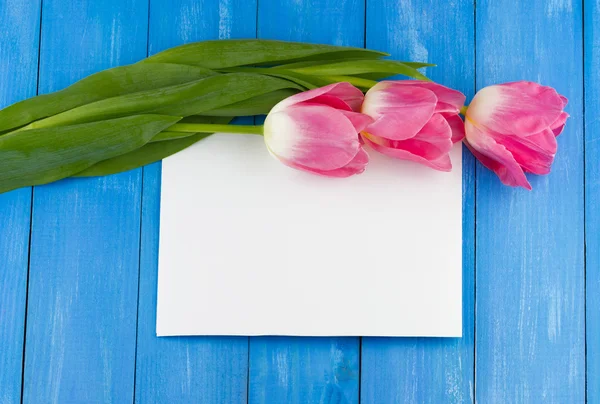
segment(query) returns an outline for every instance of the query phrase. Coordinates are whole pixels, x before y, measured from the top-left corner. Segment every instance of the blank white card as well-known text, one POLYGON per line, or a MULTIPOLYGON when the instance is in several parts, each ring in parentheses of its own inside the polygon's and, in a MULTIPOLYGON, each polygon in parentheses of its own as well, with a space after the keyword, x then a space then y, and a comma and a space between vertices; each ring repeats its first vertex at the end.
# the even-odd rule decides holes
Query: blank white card
POLYGON ((452 152, 453 171, 445 174, 414 163, 393 160, 367 149, 372 160, 364 174, 345 179, 323 178, 288 168, 270 156, 261 136, 216 134, 163 161, 160 230, 157 332, 159 336, 184 335, 405 336, 461 336, 462 204, 461 146, 457 144, 452 152))

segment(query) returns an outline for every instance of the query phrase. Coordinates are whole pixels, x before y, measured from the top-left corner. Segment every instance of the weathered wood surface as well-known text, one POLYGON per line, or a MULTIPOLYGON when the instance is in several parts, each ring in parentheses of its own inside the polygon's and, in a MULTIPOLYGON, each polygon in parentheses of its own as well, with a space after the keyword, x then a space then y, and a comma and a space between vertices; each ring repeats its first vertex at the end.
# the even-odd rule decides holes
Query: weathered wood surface
POLYGON ((105 178, 65 180, 52 185, 23 189, 0 196, 0 403, 187 403, 546 403, 600 403, 600 120, 597 116, 600 105, 600 3, 593 0, 535 0, 524 2, 505 0, 301 0, 284 2, 273 0, 107 0, 103 1, 33 0, 0 0, 0 107, 39 93, 57 90, 94 71, 135 61, 174 45, 203 39, 257 37, 364 46, 390 51, 395 56, 440 64, 426 72, 438 82, 461 89, 471 98, 476 89, 494 83, 527 78, 554 86, 571 100, 567 108, 572 117, 559 140, 559 152, 552 175, 532 179, 533 192, 503 188, 496 178, 465 153, 464 176, 463 339, 293 338, 156 338, 155 327, 160 181, 160 164, 105 178))

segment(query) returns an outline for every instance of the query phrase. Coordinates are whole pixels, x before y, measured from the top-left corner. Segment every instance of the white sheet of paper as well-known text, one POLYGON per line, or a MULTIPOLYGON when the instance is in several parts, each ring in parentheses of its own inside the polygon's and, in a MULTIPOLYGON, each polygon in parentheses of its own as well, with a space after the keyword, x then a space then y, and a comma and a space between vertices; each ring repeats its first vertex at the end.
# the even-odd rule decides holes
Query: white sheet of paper
POLYGON ((217 134, 165 160, 162 169, 157 330, 159 336, 184 335, 407 336, 461 336, 462 208, 461 146, 457 144, 451 153, 454 169, 451 173, 441 173, 414 163, 393 160, 367 149, 372 159, 365 173, 346 179, 323 178, 287 168, 270 156, 261 136, 217 134))

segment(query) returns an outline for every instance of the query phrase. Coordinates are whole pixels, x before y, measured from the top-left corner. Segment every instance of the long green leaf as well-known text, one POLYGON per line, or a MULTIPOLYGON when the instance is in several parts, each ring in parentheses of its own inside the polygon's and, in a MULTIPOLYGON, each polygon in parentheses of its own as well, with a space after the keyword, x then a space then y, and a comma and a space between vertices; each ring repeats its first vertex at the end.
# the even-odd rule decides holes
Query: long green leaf
MULTIPOLYGON (((273 67, 275 69, 291 69, 307 67, 318 66, 332 63, 332 60, 319 60, 315 61, 308 61, 291 63, 287 64, 283 64, 273 67)), ((435 66, 435 64, 416 62, 398 61, 401 63, 410 67, 414 68, 431 67, 435 66)), ((349 62, 362 61, 365 59, 346 59, 343 61, 349 62)))
POLYGON ((0 133, 26 125, 36 120, 57 114, 82 105, 111 97, 180 84, 196 80, 217 74, 212 71, 201 67, 173 64, 157 63, 155 64, 137 64, 118 67, 106 70, 89 76, 60 91, 31 98, 12 105, 0 111, 0 133))
MULTIPOLYGON (((323 77, 310 76, 297 73, 292 71, 284 70, 272 71, 270 70, 261 74, 266 74, 270 76, 275 77, 281 78, 292 82, 297 84, 303 87, 308 90, 320 87, 331 84, 331 81, 321 78, 323 77)), ((268 70, 266 69, 260 69, 263 70, 268 70)))
POLYGON ((291 88, 301 90, 302 88, 290 81, 264 75, 245 73, 234 73, 209 77, 188 83, 130 94, 106 99, 78 107, 33 123, 24 128, 29 129, 41 128, 90 122, 135 114, 146 113, 179 116, 195 115, 222 107, 281 89, 291 88))
POLYGON ((355 77, 364 79, 377 81, 391 77, 395 75, 394 73, 365 73, 367 74, 362 74, 352 75, 355 77))
POLYGON ((87 177, 109 175, 131 170, 140 167, 159 161, 188 147, 197 142, 211 135, 212 134, 188 134, 186 136, 178 139, 161 141, 147 144, 138 149, 123 155, 111 158, 98 163, 81 172, 77 173, 74 177, 87 177))
MULTIPOLYGON (((185 117, 177 123, 188 123, 211 124, 228 124, 234 118, 230 116, 194 116, 185 117)), ((175 139, 187 137, 194 135, 194 133, 184 132, 173 132, 168 130, 166 130, 161 132, 151 139, 149 143, 154 142, 162 142, 175 139)))
MULTIPOLYGON (((353 75, 354 77, 367 79, 370 80, 380 80, 385 79, 391 77, 395 75, 395 73, 389 73, 391 72, 384 73, 386 72, 382 73, 371 73, 359 74, 353 75)), ((425 66, 420 66, 423 67, 425 66)))
POLYGON ((156 142, 162 142, 171 140, 175 139, 184 138, 194 134, 195 133, 183 132, 177 131, 179 132, 165 130, 156 135, 149 143, 156 142))
POLYGON ((226 124, 230 123, 233 119, 233 117, 217 116, 203 116, 194 115, 185 117, 177 123, 187 123, 208 124, 226 124))
MULTIPOLYGON (((159 161, 188 147, 200 140, 212 135, 211 133, 198 133, 170 132, 167 130, 156 135, 149 143, 134 151, 99 162, 85 170, 74 175, 76 177, 81 177, 100 176, 114 174, 126 171, 159 161)), ((179 122, 196 123, 228 124, 233 118, 229 117, 190 116, 179 122)))
POLYGON ((241 72, 261 74, 284 79, 297 84, 305 89, 312 89, 324 86, 334 82, 323 77, 313 76, 303 74, 290 70, 278 68, 244 67, 234 67, 236 68, 221 69, 220 72, 241 72))
POLYGON ((389 75, 394 75, 399 74, 422 80, 430 80, 414 68, 393 60, 361 60, 359 61, 346 61, 338 62, 322 65, 302 67, 291 69, 295 72, 307 75, 325 76, 336 75, 356 75, 374 73, 389 73, 389 75))
POLYGON ((268 64, 309 60, 341 60, 349 58, 370 58, 375 59, 388 55, 384 53, 360 48, 342 47, 337 46, 254 39, 246 39, 244 40, 222 40, 191 43, 166 50, 144 60, 139 63, 152 63, 156 62, 186 64, 215 69, 242 66, 268 64))
POLYGON ((180 120, 178 117, 155 115, 137 115, 129 117, 86 124, 55 128, 32 130, 11 133, 0 137, 0 193, 26 186, 44 184, 71 176, 99 162, 137 149, 143 146, 158 133, 180 120))
POLYGON ((297 93, 297 90, 289 89, 281 89, 236 103, 216 109, 200 113, 204 115, 231 117, 242 116, 250 116, 267 114, 272 108, 276 104, 284 99, 297 93))

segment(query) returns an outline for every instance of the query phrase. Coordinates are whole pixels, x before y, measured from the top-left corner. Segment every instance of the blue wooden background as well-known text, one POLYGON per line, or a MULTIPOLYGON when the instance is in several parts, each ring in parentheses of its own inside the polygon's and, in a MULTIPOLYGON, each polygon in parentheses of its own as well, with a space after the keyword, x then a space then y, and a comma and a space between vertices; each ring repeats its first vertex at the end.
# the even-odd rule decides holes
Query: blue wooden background
POLYGON ((0 403, 367 403, 600 403, 600 69, 600 0, 305 0, 0 0, 0 108, 32 95, 58 90, 95 71, 136 61, 174 45, 213 38, 272 38, 370 47, 392 53, 394 57, 440 64, 426 72, 435 80, 473 96, 476 89, 494 83, 528 78, 555 87, 570 100, 567 110, 572 116, 559 140, 559 152, 551 176, 532 178, 533 192, 506 188, 466 152, 464 174, 464 335, 462 339, 390 338, 350 338, 216 337, 156 338, 155 325, 160 179, 160 164, 105 178, 68 180, 0 195, 0 403))

